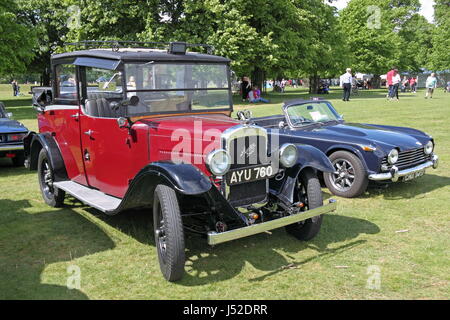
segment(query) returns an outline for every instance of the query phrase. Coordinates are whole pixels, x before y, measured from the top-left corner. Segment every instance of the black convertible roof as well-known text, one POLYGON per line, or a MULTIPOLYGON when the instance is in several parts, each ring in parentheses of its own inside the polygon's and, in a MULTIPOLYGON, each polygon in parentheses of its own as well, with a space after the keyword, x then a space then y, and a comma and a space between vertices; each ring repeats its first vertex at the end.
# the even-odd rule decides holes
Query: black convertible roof
POLYGON ((152 61, 181 62, 201 62, 224 63, 229 63, 231 60, 227 58, 218 56, 193 52, 188 52, 184 54, 177 54, 169 53, 165 50, 144 49, 136 48, 123 48, 114 51, 110 49, 93 49, 76 51, 53 55, 52 60, 66 59, 70 58, 87 57, 102 59, 120 60, 125 62, 152 61))

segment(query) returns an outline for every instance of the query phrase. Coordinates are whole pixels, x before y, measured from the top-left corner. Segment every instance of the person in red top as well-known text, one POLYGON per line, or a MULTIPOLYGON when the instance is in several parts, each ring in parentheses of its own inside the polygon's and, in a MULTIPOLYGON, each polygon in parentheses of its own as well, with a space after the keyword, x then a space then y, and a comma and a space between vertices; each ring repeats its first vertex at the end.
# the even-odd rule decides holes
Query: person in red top
POLYGON ((395 68, 393 68, 387 73, 386 78, 386 85, 388 88, 388 98, 391 98, 392 94, 393 84, 393 78, 395 70, 395 68))
POLYGON ((412 93, 416 93, 416 85, 417 83, 415 78, 413 77, 412 76, 409 80, 410 88, 410 92, 412 93))

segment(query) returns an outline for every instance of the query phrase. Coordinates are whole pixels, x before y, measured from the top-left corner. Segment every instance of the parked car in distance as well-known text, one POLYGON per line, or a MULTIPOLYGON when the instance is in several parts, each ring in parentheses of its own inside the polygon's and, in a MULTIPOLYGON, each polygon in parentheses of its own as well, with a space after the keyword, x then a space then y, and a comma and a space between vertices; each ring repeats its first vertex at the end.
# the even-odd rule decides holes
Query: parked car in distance
MULTIPOLYGON (((121 47, 89 49, 59 54, 52 57, 53 79, 54 87, 50 90, 36 88, 35 107, 38 112, 39 133, 32 132, 24 139, 29 168, 37 171, 42 195, 46 203, 55 207, 62 206, 66 192, 88 205, 110 215, 137 208, 153 213, 154 233, 161 271, 168 281, 180 280, 184 272, 185 256, 184 233, 188 231, 202 235, 213 245, 285 226, 288 233, 301 240, 309 240, 319 232, 323 214, 335 210, 337 204, 332 199, 324 205, 319 181, 315 172, 334 172, 331 163, 324 153, 314 147, 275 143, 277 136, 269 136, 266 129, 252 124, 249 113, 240 112, 240 120, 230 118, 233 106, 230 78, 230 60, 222 57, 186 51, 188 43, 168 43, 166 51, 149 48, 145 42, 142 47, 121 47)), ((130 43, 119 42, 125 46, 130 43)))
POLYGON ((324 182, 330 191, 336 195, 349 198, 361 195, 367 188, 370 181, 385 183, 401 181, 408 181, 422 176, 427 168, 438 168, 438 157, 434 152, 434 141, 432 137, 421 131, 411 128, 382 125, 353 123, 347 123, 328 101, 316 98, 312 100, 294 100, 285 102, 282 108, 283 114, 253 119, 255 124, 262 126, 269 130, 276 129, 280 135, 280 143, 306 144, 316 147, 328 155, 334 167, 334 172, 327 172, 323 173, 324 182))
POLYGON ((21 123, 15 120, 11 119, 12 113, 7 112, 4 104, 0 101, 0 158, 6 157, 11 159, 14 166, 24 166, 24 149, 23 138, 27 135, 28 129, 21 123))

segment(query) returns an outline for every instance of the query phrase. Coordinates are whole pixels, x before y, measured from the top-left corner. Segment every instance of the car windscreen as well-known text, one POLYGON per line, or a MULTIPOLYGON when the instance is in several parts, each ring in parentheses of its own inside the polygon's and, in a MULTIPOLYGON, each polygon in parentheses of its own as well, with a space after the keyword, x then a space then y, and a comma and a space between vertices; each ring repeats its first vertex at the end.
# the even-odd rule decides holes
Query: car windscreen
POLYGON ((137 96, 140 103, 136 106, 128 106, 128 114, 132 116, 167 112, 182 112, 202 110, 223 109, 229 109, 231 105, 231 101, 228 78, 228 65, 222 64, 166 63, 146 62, 148 63, 129 63, 125 65, 126 87, 127 97, 137 96))
POLYGON ((292 105, 287 108, 287 115, 289 119, 293 126, 299 126, 312 123, 320 122, 324 122, 336 120, 340 120, 339 114, 335 111, 333 107, 327 102, 313 102, 309 103, 305 103, 296 105, 292 105))

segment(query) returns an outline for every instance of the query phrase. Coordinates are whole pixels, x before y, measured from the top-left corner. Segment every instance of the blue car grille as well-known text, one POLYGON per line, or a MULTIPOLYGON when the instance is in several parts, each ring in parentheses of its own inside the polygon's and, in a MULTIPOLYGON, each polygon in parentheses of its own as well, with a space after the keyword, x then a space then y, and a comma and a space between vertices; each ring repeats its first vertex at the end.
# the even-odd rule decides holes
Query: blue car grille
MULTIPOLYGON (((399 158, 395 166, 401 169, 405 169, 413 167, 421 164, 431 160, 432 155, 426 155, 423 148, 419 148, 400 152, 399 154, 399 158)), ((382 165, 387 165, 389 169, 393 166, 388 163, 386 156, 382 161, 382 165)))

